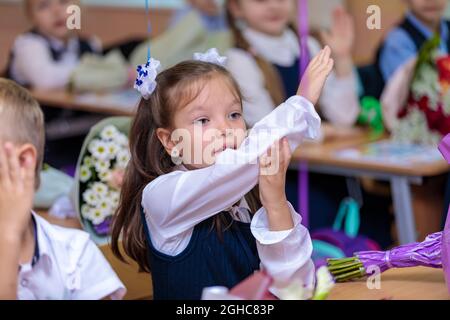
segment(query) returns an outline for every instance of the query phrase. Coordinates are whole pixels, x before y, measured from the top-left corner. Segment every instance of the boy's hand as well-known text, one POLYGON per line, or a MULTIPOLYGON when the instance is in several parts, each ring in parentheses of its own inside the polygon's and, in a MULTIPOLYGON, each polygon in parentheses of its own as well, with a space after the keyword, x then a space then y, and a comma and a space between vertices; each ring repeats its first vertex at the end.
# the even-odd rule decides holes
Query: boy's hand
POLYGON ((291 152, 287 137, 275 142, 266 154, 260 157, 259 162, 260 167, 259 184, 260 199, 262 204, 266 210, 269 222, 270 231, 279 231, 293 229, 293 223, 289 207, 288 206, 285 191, 286 172, 288 168, 291 157, 291 152))
POLYGON ((317 103, 326 80, 328 76, 333 68, 334 63, 330 56, 331 52, 330 48, 327 46, 319 52, 310 62, 306 69, 299 86, 297 94, 304 97, 310 101, 314 105, 317 103))
POLYGON ((27 227, 32 207, 34 191, 35 168, 31 158, 27 158, 23 159, 21 164, 17 150, 12 143, 0 143, 0 227, 2 232, 7 231, 16 234, 20 234, 27 227))

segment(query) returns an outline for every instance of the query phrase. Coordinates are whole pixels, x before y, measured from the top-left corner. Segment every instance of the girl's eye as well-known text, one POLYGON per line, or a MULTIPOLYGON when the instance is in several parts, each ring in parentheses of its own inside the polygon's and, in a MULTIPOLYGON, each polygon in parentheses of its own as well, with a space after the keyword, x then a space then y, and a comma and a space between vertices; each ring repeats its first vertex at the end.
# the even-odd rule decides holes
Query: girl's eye
POLYGON ((234 120, 240 119, 242 116, 242 114, 238 112, 234 112, 230 114, 230 118, 234 120))
POLYGON ((201 119, 194 120, 194 124, 197 125, 206 125, 209 121, 209 119, 205 118, 199 118, 201 119))

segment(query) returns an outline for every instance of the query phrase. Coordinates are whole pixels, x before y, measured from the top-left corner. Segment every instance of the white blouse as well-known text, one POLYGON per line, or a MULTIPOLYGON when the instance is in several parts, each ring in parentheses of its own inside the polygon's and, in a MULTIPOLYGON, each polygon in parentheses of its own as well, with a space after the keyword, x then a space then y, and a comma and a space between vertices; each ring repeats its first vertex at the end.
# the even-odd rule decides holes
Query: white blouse
MULTIPOLYGON (((13 46, 11 66, 11 77, 17 82, 22 85, 26 84, 37 89, 51 89, 64 88, 69 82, 71 74, 80 62, 78 54, 79 50, 79 43, 76 37, 70 38, 66 46, 62 41, 51 37, 48 41, 40 35, 31 33, 26 33, 17 37, 13 46), (60 61, 54 61, 51 55, 49 45, 56 50, 65 50, 62 54, 60 61)), ((94 38, 89 42, 96 52, 101 52, 101 46, 98 39, 94 38)))
MULTIPOLYGON (((253 56, 249 53, 241 49, 234 48, 227 51, 227 68, 238 82, 244 96, 244 117, 249 126, 253 126, 258 121, 273 110, 275 105, 269 93, 266 89, 264 77, 253 56)), ((350 126, 355 123, 360 110, 357 92, 357 83, 356 78, 353 74, 347 77, 337 77, 333 71, 326 81, 319 103, 323 116, 333 124, 339 126, 350 126)), ((300 55, 300 45, 297 37, 292 30, 288 29, 279 37, 270 36, 248 28, 243 31, 243 35, 249 43, 254 51, 270 62, 287 67, 292 66, 300 55)), ((314 38, 308 37, 307 42, 311 57, 317 54, 320 50, 320 45, 314 38)))
MULTIPOLYGON (((321 121, 312 104, 303 97, 293 96, 254 125, 238 150, 228 149, 219 154, 214 165, 196 170, 188 170, 178 166, 175 171, 157 178, 145 187, 142 197, 142 203, 153 246, 163 253, 174 256, 182 252, 188 245, 195 225, 225 210, 230 211, 234 219, 243 221, 250 220, 244 209, 231 206, 241 199, 258 183, 259 170, 258 159, 273 143, 283 137, 287 137, 290 144, 291 150, 295 150, 304 139, 315 139, 319 133, 321 121)), ((294 208, 289 204, 294 223, 294 229, 282 231, 270 231, 266 210, 262 208, 256 212, 251 221, 251 230, 257 241, 257 247, 262 266, 275 278, 283 283, 294 278, 301 279, 306 285, 314 282, 314 267, 311 260, 312 245, 308 230, 301 223, 301 216, 295 212, 294 208)), ((246 206, 245 201, 241 201, 241 206, 246 206)))

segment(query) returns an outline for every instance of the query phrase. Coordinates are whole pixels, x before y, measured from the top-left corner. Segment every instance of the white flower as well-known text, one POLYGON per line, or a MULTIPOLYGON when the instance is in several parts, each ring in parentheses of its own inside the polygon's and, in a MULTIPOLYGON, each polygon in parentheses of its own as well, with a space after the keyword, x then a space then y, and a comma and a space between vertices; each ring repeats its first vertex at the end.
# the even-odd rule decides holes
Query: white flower
POLYGON ((116 167, 119 168, 123 169, 126 168, 131 157, 130 153, 128 149, 123 149, 118 152, 116 160, 116 167))
POLYGON ((109 125, 105 127, 104 127, 100 134, 100 137, 104 140, 108 141, 112 140, 117 136, 119 132, 117 128, 113 125, 109 125))
POLYGON ((99 198, 102 198, 106 196, 108 192, 108 186, 105 184, 101 182, 96 182, 92 184, 91 188, 99 198))
POLYGON ((139 65, 137 68, 137 77, 134 86, 135 89, 138 90, 144 99, 148 100, 155 89, 157 85, 155 80, 158 73, 158 70, 160 66, 160 61, 151 58, 145 65, 139 65))
POLYGON ((84 183, 88 181, 92 176, 92 173, 89 167, 85 165, 84 165, 80 167, 80 172, 79 177, 80 181, 84 183))
POLYGON ((98 139, 94 139, 90 141, 88 145, 88 148, 87 148, 91 154, 93 154, 95 150, 98 143, 102 141, 98 139))
POLYGON ((119 132, 116 136, 114 140, 119 146, 128 148, 129 142, 128 137, 124 134, 119 132))
POLYGON ((120 194, 119 192, 111 190, 108 194, 108 198, 109 198, 111 202, 115 209, 118 205, 119 204, 120 194))
POLYGON ((314 295, 313 300, 325 300, 328 295, 333 287, 335 283, 334 282, 333 277, 326 266, 321 266, 316 272, 316 280, 317 278, 315 294, 314 295))
POLYGON ((94 141, 89 144, 89 150, 94 158, 95 158, 99 160, 104 160, 108 159, 108 156, 107 143, 99 140, 92 140, 94 141))
POLYGON ((109 170, 111 165, 109 160, 100 160, 96 162, 95 161, 94 167, 95 165, 95 168, 98 173, 102 173, 107 171, 109 170))
POLYGON ((85 156, 83 160, 83 163, 84 165, 89 167, 93 165, 93 161, 92 157, 88 156, 85 156))
POLYGON ((120 149, 118 145, 113 141, 108 143, 107 142, 107 146, 108 158, 111 159, 115 158, 120 149))
POLYGON ((105 171, 98 173, 98 176, 102 182, 107 183, 110 181, 111 177, 111 172, 107 170, 108 171, 105 171))
POLYGON ((110 199, 106 197, 105 197, 101 199, 96 208, 101 210, 105 216, 108 216, 113 214, 114 209, 113 207, 110 199))
POLYGON ((83 204, 81 207, 81 213, 83 217, 88 219, 89 217, 90 219, 91 213, 92 208, 87 204, 83 204))
POLYGON ((92 206, 96 206, 100 200, 100 199, 98 195, 95 191, 91 189, 87 189, 83 194, 83 198, 86 203, 92 206))
POLYGON ((216 48, 211 48, 205 53, 194 53, 193 57, 195 61, 196 60, 215 64, 222 66, 225 66, 227 59, 225 56, 220 56, 216 48))
POLYGON ((95 208, 91 210, 91 213, 89 219, 95 225, 101 224, 105 219, 107 216, 104 211, 99 208, 95 208))

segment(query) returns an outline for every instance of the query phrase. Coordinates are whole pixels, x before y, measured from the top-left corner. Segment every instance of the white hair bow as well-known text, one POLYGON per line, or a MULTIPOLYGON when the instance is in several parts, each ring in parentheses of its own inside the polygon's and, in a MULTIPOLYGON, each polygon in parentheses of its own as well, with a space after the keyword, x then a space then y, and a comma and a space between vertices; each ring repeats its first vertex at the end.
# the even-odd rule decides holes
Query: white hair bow
POLYGON ((138 90, 144 99, 148 100, 155 89, 157 85, 155 80, 158 73, 158 69, 160 68, 160 61, 155 59, 151 58, 145 65, 139 65, 137 68, 137 72, 138 74, 134 86, 135 89, 138 90))
POLYGON ((196 60, 211 63, 223 66, 225 66, 227 59, 225 56, 220 56, 217 49, 216 48, 212 48, 207 51, 208 52, 202 53, 194 53, 193 57, 195 61, 196 60))

